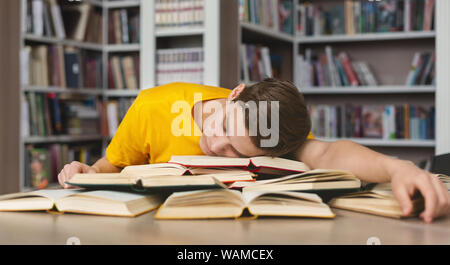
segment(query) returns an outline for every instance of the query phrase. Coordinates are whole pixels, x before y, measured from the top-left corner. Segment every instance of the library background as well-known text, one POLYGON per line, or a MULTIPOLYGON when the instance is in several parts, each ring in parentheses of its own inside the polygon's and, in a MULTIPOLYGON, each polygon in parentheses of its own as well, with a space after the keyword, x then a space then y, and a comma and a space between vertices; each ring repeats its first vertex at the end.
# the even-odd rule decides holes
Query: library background
POLYGON ((249 85, 270 76, 293 81, 306 98, 311 116, 314 136, 322 140, 349 139, 385 154, 411 160, 419 165, 434 155, 450 152, 449 126, 450 122, 449 27, 450 2, 442 0, 387 0, 383 1, 327 0, 314 1, 292 0, 139 0, 85 0, 81 1, 55 0, 2 0, 1 16, 2 95, 0 102, 0 165, 4 177, 0 181, 0 193, 34 190, 56 185, 58 173, 65 164, 75 160, 91 164, 101 157, 130 105, 142 89, 177 81, 189 82, 231 88, 242 82, 249 85))

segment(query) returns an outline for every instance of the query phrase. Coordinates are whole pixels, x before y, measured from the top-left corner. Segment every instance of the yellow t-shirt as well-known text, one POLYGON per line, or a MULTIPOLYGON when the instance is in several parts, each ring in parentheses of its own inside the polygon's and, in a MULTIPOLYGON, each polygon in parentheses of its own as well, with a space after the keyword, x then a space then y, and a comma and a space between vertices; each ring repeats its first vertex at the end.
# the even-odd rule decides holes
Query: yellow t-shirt
MULTIPOLYGON (((200 148, 199 143, 201 132, 197 126, 191 114, 192 108, 196 102, 222 98, 227 98, 231 90, 223 88, 186 83, 172 83, 165 85, 152 88, 141 91, 139 95, 128 111, 106 151, 106 156, 109 162, 118 167, 122 168, 129 165, 135 165, 151 163, 163 163, 169 161, 172 155, 205 155, 200 148), (189 112, 190 123, 177 122, 178 126, 190 131, 187 135, 177 136, 172 133, 172 124, 175 119, 179 118, 182 110, 189 112), (180 105, 183 107, 173 109, 173 106, 180 106, 177 102, 188 102, 180 105), (201 98, 197 97, 200 93, 201 98)), ((307 139, 313 139, 311 132, 307 139)))

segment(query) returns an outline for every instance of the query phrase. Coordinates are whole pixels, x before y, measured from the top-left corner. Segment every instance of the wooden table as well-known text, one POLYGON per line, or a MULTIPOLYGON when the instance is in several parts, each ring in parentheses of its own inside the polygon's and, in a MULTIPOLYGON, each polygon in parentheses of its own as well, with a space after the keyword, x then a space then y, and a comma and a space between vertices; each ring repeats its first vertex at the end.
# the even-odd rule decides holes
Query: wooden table
POLYGON ((365 244, 370 237, 377 237, 384 244, 450 244, 450 217, 437 220, 431 224, 426 224, 417 218, 399 220, 334 209, 337 215, 335 219, 263 218, 252 220, 235 220, 231 219, 211 220, 154 220, 154 211, 135 218, 110 217, 69 214, 60 215, 41 212, 29 213, 0 213, 0 244, 66 244, 67 240, 72 237, 78 238, 82 244, 180 244, 184 245, 195 244, 365 244))

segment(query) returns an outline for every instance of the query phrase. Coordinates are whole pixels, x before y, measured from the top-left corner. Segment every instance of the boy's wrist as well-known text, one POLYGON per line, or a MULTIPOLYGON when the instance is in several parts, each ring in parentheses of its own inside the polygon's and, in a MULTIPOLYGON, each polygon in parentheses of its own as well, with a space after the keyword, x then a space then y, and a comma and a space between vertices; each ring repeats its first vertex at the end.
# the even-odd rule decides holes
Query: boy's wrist
POLYGON ((92 167, 91 165, 91 170, 92 168, 95 172, 96 173, 100 173, 100 168, 98 166, 94 165, 92 167))

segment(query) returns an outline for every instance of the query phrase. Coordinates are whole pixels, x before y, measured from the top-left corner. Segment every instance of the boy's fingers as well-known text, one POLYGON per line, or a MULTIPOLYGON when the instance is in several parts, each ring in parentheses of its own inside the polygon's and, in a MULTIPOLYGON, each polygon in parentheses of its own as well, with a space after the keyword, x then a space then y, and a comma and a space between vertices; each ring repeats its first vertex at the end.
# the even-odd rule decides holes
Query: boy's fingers
POLYGON ((393 188, 393 192, 399 203, 405 216, 410 214, 412 210, 412 203, 409 195, 406 189, 406 187, 402 186, 398 187, 400 188, 394 189, 393 188))
POLYGON ((430 223, 432 220, 435 214, 436 207, 438 202, 438 199, 432 183, 429 176, 425 174, 425 177, 421 177, 421 179, 418 184, 417 182, 416 185, 417 189, 420 191, 425 200, 425 209, 423 213, 423 218, 425 222, 430 223))
POLYGON ((436 211, 436 216, 439 216, 447 214, 449 201, 448 188, 442 183, 437 175, 432 175, 431 178, 431 182, 436 192, 438 200, 436 211))

